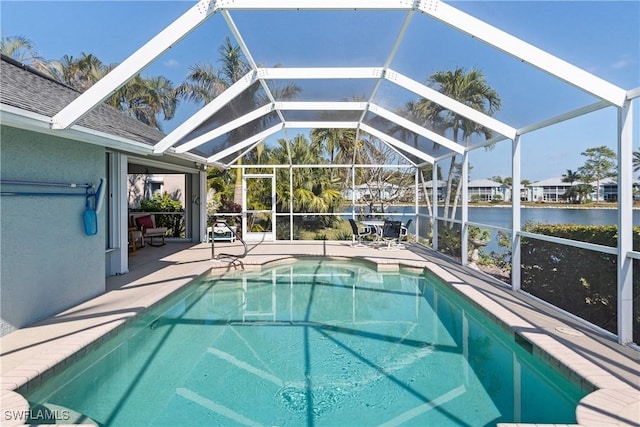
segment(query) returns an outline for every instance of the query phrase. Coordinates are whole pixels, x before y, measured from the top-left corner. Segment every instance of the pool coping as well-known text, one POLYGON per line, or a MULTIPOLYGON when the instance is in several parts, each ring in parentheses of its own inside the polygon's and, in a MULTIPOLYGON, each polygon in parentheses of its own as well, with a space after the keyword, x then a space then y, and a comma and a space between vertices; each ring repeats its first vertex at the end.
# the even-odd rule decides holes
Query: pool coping
MULTIPOLYGON (((162 276, 174 275, 168 280, 153 276, 159 272, 144 277, 143 283, 154 283, 153 293, 139 291, 146 286, 136 281, 123 288, 132 299, 123 296, 120 300, 127 300, 128 304, 118 315, 101 317, 102 323, 62 338, 52 347, 3 374, 0 378, 1 402, 3 425, 23 425, 19 417, 7 418, 8 411, 18 414, 27 414, 30 406, 20 393, 38 385, 96 347, 169 296, 203 275, 222 275, 240 270, 258 270, 295 259, 319 258, 337 260, 355 259, 375 265, 378 271, 396 271, 402 268, 418 272, 427 269, 448 284, 503 327, 530 343, 534 352, 583 386, 585 390, 595 389, 581 400, 576 409, 576 420, 580 426, 640 425, 640 389, 634 388, 560 342, 543 329, 535 326, 481 292, 473 285, 425 258, 387 259, 376 255, 352 256, 337 253, 332 255, 322 254, 277 254, 245 262, 241 266, 213 260, 203 260, 181 264, 173 264, 171 273, 163 270, 162 276)), ((85 305, 100 304, 108 292, 58 315, 63 317, 67 313, 85 305)), ((525 426, 518 423, 501 423, 501 427, 525 426)))
MULTIPOLYGON (((427 262, 427 269, 442 279, 461 294, 467 297, 469 302, 480 309, 497 323, 508 329, 531 344, 533 353, 542 358, 580 384, 584 390, 595 389, 581 400, 576 409, 576 419, 579 426, 640 425, 640 392, 566 346, 547 334, 545 330, 535 326, 499 304, 467 283, 433 263, 427 262)), ((524 423, 499 423, 500 427, 526 426, 524 423)))

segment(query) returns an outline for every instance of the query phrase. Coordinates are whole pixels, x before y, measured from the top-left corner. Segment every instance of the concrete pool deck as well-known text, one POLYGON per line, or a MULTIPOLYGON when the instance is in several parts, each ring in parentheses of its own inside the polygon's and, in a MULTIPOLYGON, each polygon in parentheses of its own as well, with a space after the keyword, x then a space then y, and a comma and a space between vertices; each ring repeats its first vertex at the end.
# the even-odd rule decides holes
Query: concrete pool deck
MULTIPOLYGON (((579 425, 590 426, 617 425, 640 425, 640 352, 617 343, 592 331, 569 317, 553 311, 540 302, 509 290, 498 282, 474 270, 460 266, 430 250, 416 245, 408 245, 407 249, 396 251, 381 251, 372 247, 356 248, 345 242, 317 241, 249 244, 248 256, 239 260, 224 256, 219 260, 211 260, 211 244, 170 243, 165 246, 145 248, 130 258, 130 272, 124 275, 109 277, 106 281, 106 293, 36 324, 21 329, 0 338, 0 368, 2 391, 2 425, 19 425, 23 422, 18 415, 28 413, 27 402, 15 391, 24 392, 59 371, 115 333, 151 306, 213 268, 216 275, 245 270, 260 269, 263 264, 303 256, 341 258, 355 258, 376 263, 379 270, 395 270, 399 265, 420 269, 428 268, 489 313, 497 321, 531 344, 534 351, 581 384, 588 390, 596 390, 582 400, 576 412, 579 425)), ((242 253, 240 244, 216 244, 215 252, 242 253)))

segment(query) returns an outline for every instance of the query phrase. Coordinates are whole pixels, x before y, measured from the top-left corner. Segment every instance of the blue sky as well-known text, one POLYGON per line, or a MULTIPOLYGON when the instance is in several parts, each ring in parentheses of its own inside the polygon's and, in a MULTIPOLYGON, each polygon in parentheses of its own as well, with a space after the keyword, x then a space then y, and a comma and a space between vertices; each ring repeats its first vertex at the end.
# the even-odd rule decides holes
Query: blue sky
MULTIPOLYGON (((628 1, 454 1, 452 5, 625 89, 640 87, 640 1, 628 1)), ((34 1, 0 0, 1 31, 3 37, 21 35, 33 40, 44 59, 59 59, 64 55, 79 56, 82 52, 94 54, 106 63, 119 63, 197 2, 191 1, 34 1)), ((480 68, 502 99, 503 108, 496 114, 497 118, 516 128, 589 104, 598 100, 586 94, 422 15, 415 15, 404 40, 392 63, 392 68, 422 83, 433 72, 457 67, 480 68)), ((385 15, 384 21, 375 13, 246 13, 232 15, 256 61, 265 66, 280 64, 287 66, 382 66, 405 15, 401 13, 385 15)), ((522 144, 523 156, 522 177, 534 181, 560 175, 568 169, 576 170, 586 159, 579 154, 588 148, 603 145, 616 148, 616 110, 610 108, 552 128, 525 135, 522 144)), ((207 61, 216 64, 218 45, 229 32, 221 16, 214 17, 161 57, 143 73, 149 75, 163 75, 177 84, 183 81, 193 63, 207 61)), ((471 154, 471 179, 510 175, 511 144, 503 142, 490 151, 481 150, 471 154)), ((394 109, 406 101, 404 92, 391 88, 380 93, 378 101, 394 109)), ((174 120, 163 125, 168 132, 195 111, 196 107, 182 103, 174 120)), ((635 134, 640 131, 640 105, 636 102, 635 134)), ((289 138, 298 132, 288 131, 289 138)))

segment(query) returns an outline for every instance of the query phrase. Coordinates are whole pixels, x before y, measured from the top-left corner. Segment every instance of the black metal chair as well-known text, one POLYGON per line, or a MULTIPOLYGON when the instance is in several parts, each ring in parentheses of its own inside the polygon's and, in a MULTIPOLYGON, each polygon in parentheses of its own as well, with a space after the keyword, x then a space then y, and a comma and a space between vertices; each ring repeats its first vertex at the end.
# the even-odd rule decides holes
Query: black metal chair
POLYGON ((397 250, 401 249, 400 244, 400 239, 402 224, 400 221, 385 221, 384 226, 383 224, 382 239, 383 241, 387 242, 387 246, 379 248, 382 250, 397 250))
POLYGON ((408 232, 410 226, 413 221, 414 220, 410 219, 406 222, 406 224, 401 226, 400 237, 399 236, 398 246, 402 248, 405 246, 402 244, 402 240, 407 238, 408 232))
POLYGON ((359 229, 354 219, 349 218, 349 222, 351 226, 354 238, 357 239, 357 244, 351 246, 356 247, 363 247, 367 246, 362 243, 362 238, 368 235, 372 234, 371 228, 368 227, 363 229, 359 229))

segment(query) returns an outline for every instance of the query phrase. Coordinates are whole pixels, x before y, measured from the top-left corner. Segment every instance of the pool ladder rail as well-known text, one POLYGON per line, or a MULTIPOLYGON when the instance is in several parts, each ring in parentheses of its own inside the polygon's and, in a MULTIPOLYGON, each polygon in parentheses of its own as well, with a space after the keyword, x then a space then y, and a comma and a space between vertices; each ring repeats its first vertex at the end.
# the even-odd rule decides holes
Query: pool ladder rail
POLYGON ((228 229, 231 234, 236 240, 241 242, 243 246, 243 252, 241 255, 225 253, 219 253, 216 258, 215 249, 215 243, 216 239, 212 236, 211 241, 211 259, 215 259, 219 260, 221 256, 233 257, 238 259, 245 258, 248 252, 248 248, 246 242, 242 238, 238 236, 237 232, 225 221, 217 220, 214 217, 214 222, 218 227, 223 226, 228 229))

